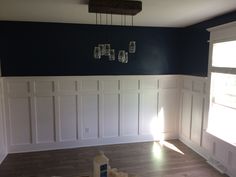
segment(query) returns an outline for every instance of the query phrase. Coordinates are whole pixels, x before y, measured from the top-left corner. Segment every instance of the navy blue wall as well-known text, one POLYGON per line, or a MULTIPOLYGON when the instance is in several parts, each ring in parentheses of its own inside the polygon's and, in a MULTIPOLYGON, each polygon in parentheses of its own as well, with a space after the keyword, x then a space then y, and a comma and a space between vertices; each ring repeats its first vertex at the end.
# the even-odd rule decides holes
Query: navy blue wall
POLYGON ((185 28, 182 32, 182 50, 180 51, 181 65, 180 63, 181 69, 181 71, 183 74, 199 76, 207 76, 208 66, 209 42, 208 44, 208 42, 210 34, 209 33, 206 29, 212 27, 226 23, 228 23, 236 20, 236 11, 220 16, 214 18, 185 28))
POLYGON ((207 28, 230 22, 236 20, 236 11, 184 28, 169 28, 147 27, 134 27, 108 26, 87 25, 73 24, 45 23, 21 22, 0 22, 0 56, 3 76, 48 76, 71 75, 147 75, 170 74, 183 74, 199 76, 207 76, 208 56, 209 45, 207 41, 209 40, 209 32, 206 31, 207 28), (93 59, 93 47, 99 43, 104 43, 109 42, 116 49, 116 53, 119 49, 128 49, 128 42, 133 39, 137 41, 137 53, 129 55, 129 60, 128 64, 122 64, 116 61, 111 63, 107 59, 97 60, 93 59))
POLYGON ((175 74, 180 73, 178 54, 179 38, 180 29, 172 28, 132 27, 87 25, 73 24, 43 23, 21 22, 0 22, 0 55, 2 67, 2 76, 38 76, 79 75, 124 75, 175 74), (129 54, 129 60, 128 64, 123 64, 116 61, 111 62, 106 58, 99 60, 93 59, 93 47, 99 43, 105 43, 109 42, 116 50, 121 49, 128 49, 128 44, 130 40, 136 40, 137 44, 137 52, 134 54, 129 54))

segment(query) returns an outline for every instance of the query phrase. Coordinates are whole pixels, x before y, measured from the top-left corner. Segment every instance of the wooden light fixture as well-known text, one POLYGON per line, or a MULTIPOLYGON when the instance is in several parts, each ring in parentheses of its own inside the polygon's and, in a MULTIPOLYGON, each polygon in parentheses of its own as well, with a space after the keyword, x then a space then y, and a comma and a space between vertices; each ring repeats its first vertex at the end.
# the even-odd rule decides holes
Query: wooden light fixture
POLYGON ((122 0, 89 0, 89 12, 92 13, 99 13, 110 14, 127 15, 131 15, 133 16, 141 12, 142 8, 142 2, 140 1, 122 0))
MULTIPOLYGON (((101 13, 102 14, 106 14, 106 25, 108 25, 108 21, 107 18, 110 13, 111 17, 111 26, 112 24, 112 14, 121 15, 121 25, 123 25, 122 20, 124 16, 124 27, 126 24, 126 17, 127 15, 132 16, 132 27, 133 25, 133 16, 141 12, 142 8, 142 3, 141 1, 121 0, 89 0, 89 4, 88 5, 90 14, 91 13, 96 13, 96 25, 97 23, 97 14, 100 14, 100 23, 101 25, 102 17, 101 13)), ((98 44, 98 45, 94 47, 94 59, 101 59, 102 56, 107 56, 110 62, 115 60, 115 49, 113 49, 112 50, 110 42, 105 44, 98 44)), ((124 50, 119 50, 118 57, 118 61, 122 63, 128 63, 128 54, 130 53, 132 54, 136 52, 136 41, 132 40, 129 43, 129 48, 128 52, 124 50)))

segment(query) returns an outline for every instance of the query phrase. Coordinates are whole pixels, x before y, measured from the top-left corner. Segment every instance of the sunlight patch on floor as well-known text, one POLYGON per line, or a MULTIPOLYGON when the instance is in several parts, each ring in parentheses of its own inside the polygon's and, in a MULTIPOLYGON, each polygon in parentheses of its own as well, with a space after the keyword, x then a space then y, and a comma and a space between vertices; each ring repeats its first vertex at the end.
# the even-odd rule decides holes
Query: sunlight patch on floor
POLYGON ((161 141, 157 142, 153 142, 152 150, 154 157, 160 160, 161 160, 163 156, 163 151, 162 151, 163 149, 161 148, 165 147, 178 153, 182 155, 184 155, 184 152, 183 152, 177 147, 173 144, 166 141, 161 141))
POLYGON ((178 148, 173 144, 166 141, 161 141, 159 142, 161 146, 163 146, 167 147, 167 148, 179 153, 183 155, 185 154, 178 148))
POLYGON ((161 145, 157 142, 153 142, 152 151, 154 157, 159 160, 162 160, 163 154, 162 153, 162 149, 161 145))

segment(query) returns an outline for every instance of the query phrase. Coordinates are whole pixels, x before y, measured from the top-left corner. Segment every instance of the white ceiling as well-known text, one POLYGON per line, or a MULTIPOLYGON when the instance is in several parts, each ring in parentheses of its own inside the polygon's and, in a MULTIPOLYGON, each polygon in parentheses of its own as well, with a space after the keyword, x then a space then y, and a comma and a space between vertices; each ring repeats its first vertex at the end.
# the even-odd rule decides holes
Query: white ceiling
MULTIPOLYGON (((143 11, 134 17, 134 26, 150 26, 173 27, 183 27, 197 23, 228 12, 236 10, 236 0, 142 0, 143 4, 143 11)), ((74 23, 93 24, 95 23, 95 14, 88 13, 88 6, 84 3, 88 0, 0 0, 0 20, 29 21, 56 22, 74 23)), ((113 20, 114 24, 118 25, 122 22, 120 16, 113 16, 113 20)), ((130 17, 127 17, 127 24, 130 25, 131 19, 130 17)), ((103 16, 101 21, 105 22, 105 16, 103 16)))

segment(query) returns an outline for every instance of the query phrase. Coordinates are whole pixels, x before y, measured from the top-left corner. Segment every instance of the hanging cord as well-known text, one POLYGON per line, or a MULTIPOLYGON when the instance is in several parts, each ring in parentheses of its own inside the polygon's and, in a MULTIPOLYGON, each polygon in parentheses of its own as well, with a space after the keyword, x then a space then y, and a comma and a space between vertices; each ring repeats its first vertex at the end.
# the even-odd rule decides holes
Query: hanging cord
POLYGON ((124 26, 126 26, 126 15, 124 15, 124 26))
POLYGON ((100 12, 100 26, 102 23, 102 16, 100 12))
POLYGON ((111 22, 111 25, 113 25, 112 17, 112 13, 111 15, 111 20, 110 18, 111 22))
POLYGON ((133 14, 132 16, 132 28, 133 26, 133 14))
POLYGON ((108 25, 108 14, 106 14, 106 25, 108 25))
POLYGON ((96 15, 96 26, 97 24, 97 20, 98 22, 97 16, 97 12, 96 15))

